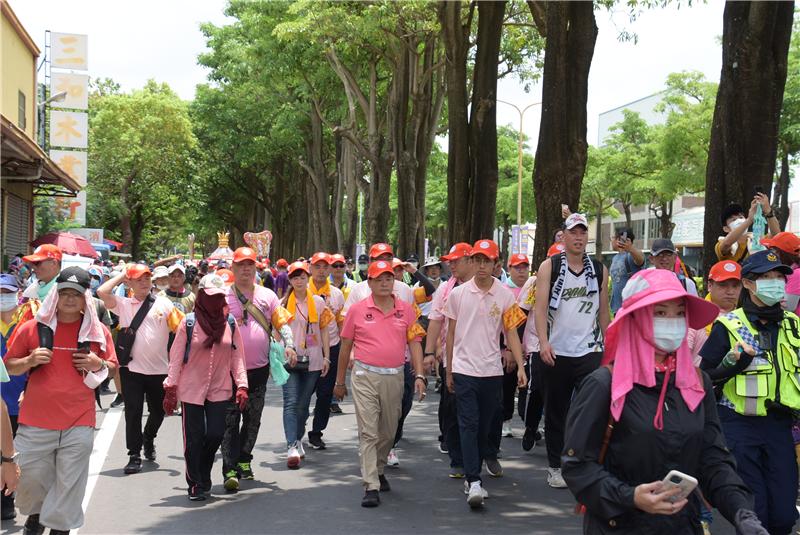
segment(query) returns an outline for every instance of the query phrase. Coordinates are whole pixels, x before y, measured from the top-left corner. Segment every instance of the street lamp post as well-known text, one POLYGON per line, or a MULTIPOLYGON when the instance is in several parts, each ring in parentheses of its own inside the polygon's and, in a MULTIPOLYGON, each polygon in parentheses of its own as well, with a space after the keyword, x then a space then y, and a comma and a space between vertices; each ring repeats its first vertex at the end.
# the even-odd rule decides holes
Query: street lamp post
POLYGON ((521 230, 522 208, 522 182, 523 160, 523 120, 525 112, 532 107, 541 104, 541 102, 532 103, 522 109, 512 103, 498 99, 495 100, 498 102, 503 103, 512 107, 518 112, 519 116, 518 149, 518 179, 517 212, 517 227, 521 230))
POLYGON ((45 149, 45 135, 46 127, 45 123, 46 119, 46 106, 52 102, 63 102, 67 96, 67 91, 62 91, 57 93, 46 99, 44 99, 45 91, 46 91, 45 86, 41 86, 41 92, 43 100, 42 102, 38 103, 37 108, 39 136, 39 144, 42 149, 45 149))

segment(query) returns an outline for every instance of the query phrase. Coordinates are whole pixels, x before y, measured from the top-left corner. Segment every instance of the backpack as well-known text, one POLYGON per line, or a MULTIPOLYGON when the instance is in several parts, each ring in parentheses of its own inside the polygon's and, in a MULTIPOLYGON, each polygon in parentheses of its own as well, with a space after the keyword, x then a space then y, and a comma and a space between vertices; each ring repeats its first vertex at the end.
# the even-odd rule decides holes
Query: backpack
MULTIPOLYGON (((186 315, 185 319, 186 331, 186 342, 183 360, 184 365, 188 362, 191 345, 193 330, 196 322, 195 313, 193 312, 186 315)), ((233 337, 236 327, 236 321, 232 314, 228 314, 227 321, 231 330, 231 346, 232 350, 236 349, 233 337)))
MULTIPOLYGON (((551 298, 554 286, 561 267, 561 253, 550 257, 551 263, 550 290, 548 297, 548 301, 551 298)), ((603 284, 603 264, 594 258, 590 258, 598 281, 598 288, 602 290, 603 284)))

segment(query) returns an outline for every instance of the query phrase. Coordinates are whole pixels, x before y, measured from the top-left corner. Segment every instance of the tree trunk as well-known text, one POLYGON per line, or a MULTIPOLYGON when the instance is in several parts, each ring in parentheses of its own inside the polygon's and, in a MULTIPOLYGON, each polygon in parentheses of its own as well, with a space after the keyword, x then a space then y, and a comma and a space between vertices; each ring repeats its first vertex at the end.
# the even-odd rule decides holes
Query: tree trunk
POLYGON ((716 260, 714 248, 721 230, 720 217, 726 206, 733 202, 748 205, 753 195, 754 187, 759 186, 770 192, 775 170, 779 121, 787 72, 787 59, 793 20, 793 2, 742 2, 726 2, 723 19, 722 67, 713 120, 706 176, 706 205, 704 225, 704 272, 707 273, 716 260))
POLYGON ((130 187, 138 173, 134 168, 125 179, 122 186, 120 194, 120 198, 122 209, 119 217, 120 219, 121 239, 123 243, 122 251, 126 253, 133 254, 133 234, 131 226, 131 208, 129 205, 129 196, 130 187))
POLYGON ((602 200, 595 214, 596 220, 595 252, 595 257, 599 262, 603 262, 603 255, 602 251, 603 247, 602 232, 602 223, 603 213, 602 200))
POLYGON ((358 214, 357 204, 358 190, 357 181, 361 179, 363 168, 360 161, 357 157, 355 149, 351 142, 343 137, 341 141, 342 149, 342 154, 339 171, 342 175, 346 197, 342 213, 341 224, 343 228, 342 239, 340 250, 345 254, 352 255, 356 238, 358 214))
POLYGON ((300 161, 301 166, 308 172, 310 179, 307 183, 307 189, 309 213, 309 221, 312 231, 310 236, 313 250, 321 250, 328 251, 336 249, 337 243, 330 203, 331 199, 331 191, 328 174, 323 158, 323 143, 322 120, 317 109, 312 103, 309 115, 310 121, 310 135, 306 142, 306 146, 309 162, 300 161))
POLYGON ((781 158, 781 167, 778 181, 776 185, 777 195, 773 196, 773 208, 778 218, 781 229, 786 229, 789 216, 789 199, 788 201, 790 182, 790 167, 788 155, 784 153, 781 158))
POLYGON ((469 130, 471 165, 471 180, 469 212, 467 222, 470 229, 468 241, 473 242, 493 235, 496 219, 496 201, 498 177, 496 111, 497 83, 497 70, 506 1, 478 1, 478 27, 469 130))
POLYGON ((587 157, 587 143, 586 139, 588 79, 597 33, 592 2, 547 2, 546 7, 546 21, 547 35, 543 78, 542 113, 533 177, 537 217, 537 224, 533 260, 535 266, 544 259, 553 233, 562 225, 561 204, 568 204, 574 211, 578 207, 587 157))
POLYGON ((626 222, 626 226, 628 229, 632 229, 632 216, 631 211, 632 205, 628 202, 622 202, 623 209, 625 216, 626 222))
POLYGON ((446 0, 440 2, 439 13, 446 59, 445 71, 448 108, 448 167, 447 174, 448 196, 448 210, 447 239, 450 244, 469 240, 469 232, 467 215, 470 195, 470 167, 467 76, 467 57, 469 49, 469 37, 474 4, 471 4, 469 14, 466 21, 462 21, 462 3, 446 0))
POLYGON ((501 229, 502 229, 501 240, 500 248, 501 254, 507 257, 509 256, 510 246, 509 242, 511 231, 511 222, 509 218, 508 214, 503 214, 503 223, 501 229))

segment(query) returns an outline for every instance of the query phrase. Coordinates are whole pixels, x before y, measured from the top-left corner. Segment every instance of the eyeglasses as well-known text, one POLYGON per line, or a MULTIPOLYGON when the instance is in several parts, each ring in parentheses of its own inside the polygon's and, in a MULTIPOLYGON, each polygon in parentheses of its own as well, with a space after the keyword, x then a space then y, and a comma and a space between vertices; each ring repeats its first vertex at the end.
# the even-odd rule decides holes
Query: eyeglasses
POLYGON ((331 266, 334 268, 340 269, 341 268, 345 268, 345 264, 340 263, 336 263, 331 266))

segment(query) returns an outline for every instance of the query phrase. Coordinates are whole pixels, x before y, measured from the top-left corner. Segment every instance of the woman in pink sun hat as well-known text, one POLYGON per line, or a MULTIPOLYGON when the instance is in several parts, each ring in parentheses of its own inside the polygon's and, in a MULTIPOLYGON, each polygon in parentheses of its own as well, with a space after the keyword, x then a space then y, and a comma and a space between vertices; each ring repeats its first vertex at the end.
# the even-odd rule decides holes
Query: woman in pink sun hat
POLYGON ((576 390, 567 421, 564 450, 562 454, 562 474, 570 490, 585 507, 584 533, 629 533, 700 534, 700 495, 694 491, 687 497, 678 496, 679 488, 668 488, 662 482, 670 471, 677 470, 697 480, 704 496, 742 533, 766 534, 753 512, 753 496, 735 471, 733 457, 726 448, 716 409, 716 401, 710 379, 693 366, 691 353, 686 341, 687 328, 702 328, 717 317, 718 306, 688 294, 674 274, 665 270, 645 270, 632 275, 623 292, 623 303, 607 332, 604 366, 589 375, 576 390))

